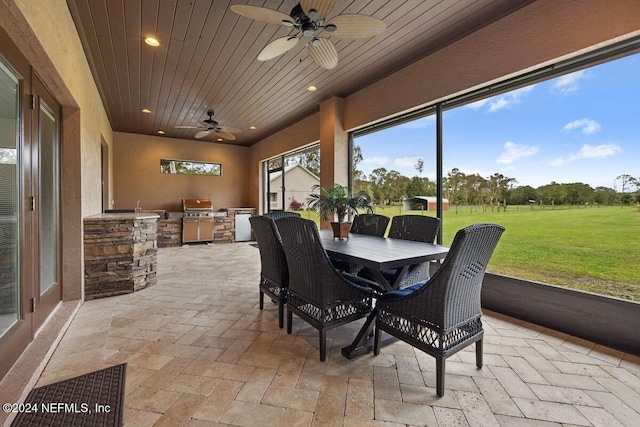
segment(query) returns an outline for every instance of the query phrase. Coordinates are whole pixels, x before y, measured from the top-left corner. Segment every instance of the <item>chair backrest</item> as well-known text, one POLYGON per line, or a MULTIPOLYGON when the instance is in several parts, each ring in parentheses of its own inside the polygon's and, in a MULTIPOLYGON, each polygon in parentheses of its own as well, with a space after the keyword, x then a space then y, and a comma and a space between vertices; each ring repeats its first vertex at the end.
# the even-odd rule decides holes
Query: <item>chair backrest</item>
POLYGON ((336 301, 335 287, 343 284, 338 272, 331 264, 322 244, 317 226, 313 221, 298 217, 285 217, 276 221, 277 226, 281 237, 289 268, 289 291, 315 303, 324 304, 336 301))
POLYGON ((378 214, 358 214, 353 218, 350 232, 352 233, 369 235, 382 237, 385 233, 390 220, 390 218, 386 216, 378 214))
POLYGON ((269 211, 271 212, 264 213, 263 216, 273 219, 274 221, 280 218, 293 216, 294 217, 300 217, 300 213, 295 212, 291 211, 269 211))
POLYGON ((427 312, 435 313, 435 323, 446 329, 481 315, 481 288, 486 268, 502 234, 505 228, 496 224, 480 223, 471 225, 459 230, 456 234, 449 251, 443 263, 423 289, 429 294, 426 298, 427 312))
POLYGON ((429 243, 433 243, 440 227, 440 219, 435 217, 418 215, 400 215, 392 218, 388 236, 390 238, 409 240, 429 243))
POLYGON ((289 274, 285 255, 280 237, 275 222, 271 219, 265 216, 254 215, 249 218, 250 223, 257 242, 261 260, 261 275, 266 279, 282 287, 287 287, 289 274))

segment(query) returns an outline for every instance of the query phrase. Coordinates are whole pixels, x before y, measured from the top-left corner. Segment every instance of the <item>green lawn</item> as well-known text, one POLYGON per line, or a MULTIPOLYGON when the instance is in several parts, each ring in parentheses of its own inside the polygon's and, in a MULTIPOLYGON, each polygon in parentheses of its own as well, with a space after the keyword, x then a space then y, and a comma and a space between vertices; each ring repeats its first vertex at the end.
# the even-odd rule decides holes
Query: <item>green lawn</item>
MULTIPOLYGON (((463 207, 444 212, 443 225, 443 243, 449 245, 458 229, 470 224, 480 222, 492 222, 504 226, 506 230, 491 260, 488 271, 496 273, 628 299, 640 301, 640 213, 634 207, 545 208, 535 207, 511 206, 505 211, 474 209, 463 207)), ((376 208, 376 213, 392 216, 403 214, 423 214, 419 211, 402 212, 399 206, 376 208)), ((317 221, 317 215, 313 212, 302 212, 303 216, 317 221)), ((435 212, 424 212, 425 215, 435 215, 435 212)))

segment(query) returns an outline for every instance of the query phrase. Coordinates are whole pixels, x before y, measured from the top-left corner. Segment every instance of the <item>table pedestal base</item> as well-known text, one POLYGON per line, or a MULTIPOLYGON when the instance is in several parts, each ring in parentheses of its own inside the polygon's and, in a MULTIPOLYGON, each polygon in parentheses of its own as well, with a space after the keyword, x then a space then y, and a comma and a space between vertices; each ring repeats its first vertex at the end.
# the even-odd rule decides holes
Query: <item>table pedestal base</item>
MULTIPOLYGON (((351 345, 342 348, 341 353, 342 351, 343 356, 350 360, 358 356, 368 353, 373 352, 374 346, 374 338, 373 329, 375 325, 376 309, 374 308, 368 316, 351 345)), ((397 340, 396 338, 384 332, 383 331, 381 338, 381 346, 391 343, 397 340)))

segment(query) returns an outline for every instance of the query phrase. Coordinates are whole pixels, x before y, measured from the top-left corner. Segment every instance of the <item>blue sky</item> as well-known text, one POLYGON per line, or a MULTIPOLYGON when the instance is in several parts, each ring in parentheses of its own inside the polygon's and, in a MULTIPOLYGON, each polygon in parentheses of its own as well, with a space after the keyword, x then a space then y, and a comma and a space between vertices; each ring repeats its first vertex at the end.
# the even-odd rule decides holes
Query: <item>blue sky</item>
MULTIPOLYGON (((621 187, 616 177, 624 173, 640 179, 640 53, 476 102, 444 113, 444 173, 455 167, 466 173, 477 173, 485 177, 497 172, 516 179, 518 185, 542 186, 553 181, 561 183, 582 182, 592 186, 621 187)), ((418 158, 424 158, 423 176, 435 179, 435 117, 428 117, 419 120, 355 139, 362 149, 364 160, 359 167, 366 174, 379 167, 397 171, 407 176, 418 175, 415 165, 418 158)))

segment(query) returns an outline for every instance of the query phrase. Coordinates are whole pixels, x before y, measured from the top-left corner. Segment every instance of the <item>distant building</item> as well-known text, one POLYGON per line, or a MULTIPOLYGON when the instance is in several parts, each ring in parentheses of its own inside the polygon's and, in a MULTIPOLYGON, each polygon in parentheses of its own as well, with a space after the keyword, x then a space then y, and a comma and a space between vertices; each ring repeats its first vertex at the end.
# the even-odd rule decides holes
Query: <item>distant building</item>
MULTIPOLYGON (((407 199, 403 202, 403 211, 414 210, 436 211, 437 198, 432 196, 416 196, 411 198, 407 199)), ((443 211, 449 210, 449 203, 448 199, 442 199, 443 211)))
POLYGON ((277 172, 270 174, 269 200, 271 209, 279 209, 290 210, 290 205, 294 200, 302 204, 302 207, 307 208, 307 198, 312 192, 312 187, 320 183, 320 178, 304 167, 298 164, 284 167, 285 199, 284 207, 282 203, 282 172, 277 172))

